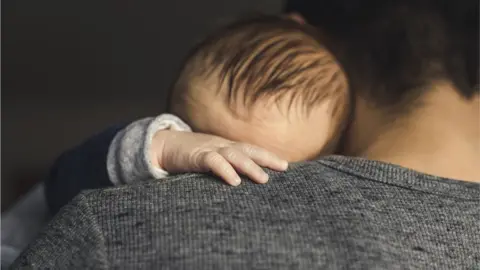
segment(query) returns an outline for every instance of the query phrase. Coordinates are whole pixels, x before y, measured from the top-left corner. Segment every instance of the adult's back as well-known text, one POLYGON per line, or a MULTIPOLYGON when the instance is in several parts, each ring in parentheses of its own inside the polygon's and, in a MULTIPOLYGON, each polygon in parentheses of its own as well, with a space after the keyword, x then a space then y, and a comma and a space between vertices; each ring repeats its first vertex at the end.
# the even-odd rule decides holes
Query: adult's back
POLYGON ((473 268, 480 265, 480 185, 430 176, 389 164, 357 158, 331 156, 317 161, 294 165, 285 173, 271 173, 271 181, 265 185, 257 185, 247 181, 238 188, 230 187, 211 177, 194 174, 181 176, 165 181, 156 181, 140 185, 84 192, 62 210, 37 241, 30 246, 16 263, 14 270, 26 265, 36 268, 103 269, 151 269, 155 268, 170 269, 310 269, 327 268, 396 269, 425 268, 442 269, 473 268))

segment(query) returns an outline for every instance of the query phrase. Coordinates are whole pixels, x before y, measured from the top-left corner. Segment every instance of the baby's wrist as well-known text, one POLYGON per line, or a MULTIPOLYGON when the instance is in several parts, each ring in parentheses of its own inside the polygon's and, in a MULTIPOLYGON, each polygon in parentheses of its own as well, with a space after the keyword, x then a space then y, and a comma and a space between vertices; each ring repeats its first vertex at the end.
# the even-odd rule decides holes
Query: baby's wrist
POLYGON ((154 167, 161 168, 163 169, 163 159, 164 155, 165 143, 168 133, 173 132, 170 130, 159 130, 153 136, 150 148, 150 159, 154 167))

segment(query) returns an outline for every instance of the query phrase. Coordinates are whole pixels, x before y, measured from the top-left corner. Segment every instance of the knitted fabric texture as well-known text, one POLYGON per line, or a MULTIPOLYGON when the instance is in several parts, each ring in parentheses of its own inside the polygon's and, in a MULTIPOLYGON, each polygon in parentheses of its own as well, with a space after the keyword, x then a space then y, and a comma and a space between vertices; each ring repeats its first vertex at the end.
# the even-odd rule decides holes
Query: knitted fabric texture
POLYGON ((331 156, 316 161, 292 165, 286 173, 269 172, 271 179, 268 184, 259 185, 246 180, 238 187, 230 187, 213 177, 196 174, 186 174, 163 181, 143 182, 135 185, 83 192, 62 209, 37 240, 28 247, 16 262, 13 269, 21 269, 26 266, 36 269, 347 269, 477 269, 480 265, 480 185, 426 175, 397 166, 358 158, 331 156))

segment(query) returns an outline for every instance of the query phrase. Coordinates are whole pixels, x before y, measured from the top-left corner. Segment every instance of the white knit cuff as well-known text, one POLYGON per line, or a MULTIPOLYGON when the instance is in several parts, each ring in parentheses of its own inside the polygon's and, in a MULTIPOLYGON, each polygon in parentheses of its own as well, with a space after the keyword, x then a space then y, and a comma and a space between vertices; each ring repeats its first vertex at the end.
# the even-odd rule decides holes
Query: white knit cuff
POLYGON ((150 159, 150 149, 155 133, 161 130, 172 129, 180 131, 191 131, 190 127, 179 118, 170 114, 163 114, 155 118, 147 118, 135 121, 119 132, 111 142, 107 158, 107 169, 110 180, 114 185, 118 185, 127 184, 140 181, 165 178, 169 173, 161 168, 154 166, 150 159))

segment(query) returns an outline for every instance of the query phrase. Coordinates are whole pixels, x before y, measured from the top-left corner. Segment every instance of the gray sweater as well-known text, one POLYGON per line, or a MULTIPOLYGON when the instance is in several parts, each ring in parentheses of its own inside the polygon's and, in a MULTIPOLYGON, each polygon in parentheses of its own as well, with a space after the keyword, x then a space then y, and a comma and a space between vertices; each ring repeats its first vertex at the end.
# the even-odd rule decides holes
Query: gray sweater
POLYGON ((13 269, 29 266, 35 269, 480 269, 480 185, 425 175, 401 167, 363 159, 332 156, 316 161, 294 165, 285 173, 271 173, 271 181, 265 185, 257 185, 245 180, 240 187, 231 187, 212 177, 195 174, 188 174, 161 181, 151 181, 128 186, 83 192, 61 210, 36 241, 29 246, 15 263, 13 269))

